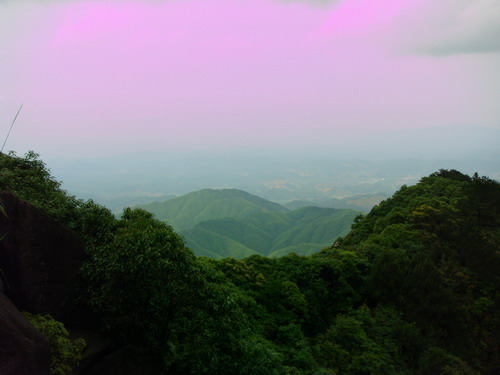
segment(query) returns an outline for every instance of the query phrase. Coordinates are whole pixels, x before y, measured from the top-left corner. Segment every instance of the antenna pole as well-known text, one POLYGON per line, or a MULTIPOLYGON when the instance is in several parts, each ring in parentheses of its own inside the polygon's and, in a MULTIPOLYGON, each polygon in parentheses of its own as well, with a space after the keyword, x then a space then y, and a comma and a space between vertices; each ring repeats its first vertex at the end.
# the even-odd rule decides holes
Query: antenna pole
POLYGON ((7 135, 1 148, 0 153, 2 153, 6 143, 8 139, 12 129, 19 114, 23 106, 23 104, 22 103, 14 118, 11 125, 7 135))

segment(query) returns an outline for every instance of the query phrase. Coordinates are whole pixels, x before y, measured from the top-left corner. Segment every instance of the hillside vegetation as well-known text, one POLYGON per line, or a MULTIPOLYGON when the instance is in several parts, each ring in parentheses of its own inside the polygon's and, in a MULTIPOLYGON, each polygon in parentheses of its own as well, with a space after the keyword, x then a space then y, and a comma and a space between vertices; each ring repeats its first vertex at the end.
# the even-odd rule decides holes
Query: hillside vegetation
POLYGON ((152 213, 159 219, 173 226, 185 239, 187 245, 195 254, 216 258, 232 257, 243 258, 251 255, 280 256, 293 252, 306 255, 332 244, 337 237, 347 234, 358 212, 353 210, 311 207, 304 207, 291 211, 285 207, 240 190, 234 189, 213 190, 206 189, 162 202, 154 202, 140 207, 152 213))
MULTIPOLYGON (((90 326, 111 336, 115 347, 136 347, 156 358, 162 374, 316 375, 321 374, 364 375, 494 375, 500 373, 500 297, 500 183, 486 177, 468 176, 456 171, 442 170, 424 178, 414 186, 405 186, 366 215, 357 217, 351 232, 338 240, 335 246, 307 256, 293 254, 276 258, 253 255, 240 260, 232 258, 216 259, 195 256, 171 227, 142 209, 126 209, 119 220, 103 207, 71 197, 62 190, 35 153, 22 157, 0 155, 0 189, 10 190, 41 208, 57 220, 73 227, 85 240, 87 256, 80 272, 80 283, 75 295, 73 325, 90 326)), ((264 233, 263 242, 270 240, 267 232, 256 223, 265 219, 272 228, 286 227, 288 211, 282 211, 270 218, 263 212, 252 215, 255 236, 264 233)), ((244 229, 236 220, 227 226, 249 245, 258 246, 255 238, 248 239, 237 232, 244 229)), ((296 219, 322 216, 322 210, 295 212, 296 219)))
POLYGON ((383 200, 389 197, 389 195, 385 193, 374 193, 370 194, 361 194, 353 195, 343 198, 335 198, 312 200, 303 200, 299 199, 293 200, 285 204, 285 208, 294 209, 310 206, 322 207, 339 208, 347 208, 365 212, 369 212, 372 208, 383 200))
POLYGON ((287 209, 278 204, 269 201, 240 190, 234 189, 212 190, 214 189, 205 189, 162 202, 154 202, 140 207, 154 214, 157 219, 168 222, 179 231, 191 228, 200 222, 215 219, 230 217, 237 219, 253 214, 265 212, 286 212, 287 209))

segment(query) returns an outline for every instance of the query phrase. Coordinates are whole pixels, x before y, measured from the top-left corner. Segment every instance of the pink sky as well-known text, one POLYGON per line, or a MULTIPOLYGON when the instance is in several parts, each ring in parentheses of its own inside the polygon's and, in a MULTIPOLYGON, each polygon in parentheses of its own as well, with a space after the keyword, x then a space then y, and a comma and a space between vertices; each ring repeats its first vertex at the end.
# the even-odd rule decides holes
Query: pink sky
POLYGON ((45 156, 114 154, 132 150, 249 148, 282 145, 322 147, 341 138, 354 139, 353 134, 458 125, 500 127, 500 5, 497 0, 343 0, 327 2, 264 0, 147 0, 53 1, 3 0, 0 4, 0 136, 4 137, 20 104, 25 105, 6 147, 21 153, 31 148, 45 156))

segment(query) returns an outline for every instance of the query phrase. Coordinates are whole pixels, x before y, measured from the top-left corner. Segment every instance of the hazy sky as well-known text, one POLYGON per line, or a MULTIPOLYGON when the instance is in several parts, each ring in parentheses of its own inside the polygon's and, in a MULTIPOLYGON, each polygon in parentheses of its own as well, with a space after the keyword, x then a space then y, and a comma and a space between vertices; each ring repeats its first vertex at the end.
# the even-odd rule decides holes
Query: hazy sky
POLYGON ((334 146, 344 139, 355 142, 356 134, 390 133, 408 129, 469 126, 500 128, 500 0, 340 0, 336 1, 224 0, 31 0, 1 0, 0 5, 0 135, 2 143, 20 103, 25 105, 6 147, 22 153, 31 148, 46 157, 114 154, 129 151, 177 149, 204 150, 262 147, 316 147, 334 146))

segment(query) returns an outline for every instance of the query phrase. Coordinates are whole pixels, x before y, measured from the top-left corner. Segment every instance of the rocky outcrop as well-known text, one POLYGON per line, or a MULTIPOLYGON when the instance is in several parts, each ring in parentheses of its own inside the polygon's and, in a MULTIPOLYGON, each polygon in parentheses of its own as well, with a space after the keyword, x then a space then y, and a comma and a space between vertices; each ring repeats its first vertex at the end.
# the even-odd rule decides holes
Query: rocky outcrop
POLYGON ((73 283, 76 277, 84 255, 84 248, 83 243, 77 235, 52 219, 39 209, 8 192, 0 191, 0 200, 4 208, 5 214, 0 212, 0 276, 4 278, 3 283, 4 293, 16 306, 19 310, 39 314, 49 314, 57 318, 61 316, 64 309, 73 283))
MULTIPOLYGON (((0 211, 0 375, 48 375, 51 355, 49 344, 36 328, 31 325, 20 311, 27 311, 33 314, 50 314, 58 320, 64 321, 69 296, 84 256, 84 245, 80 238, 73 232, 51 218, 42 211, 8 192, 0 191, 0 202, 4 209, 0 211)), ((158 354, 132 347, 114 348, 111 344, 112 340, 89 331, 81 332, 73 328, 73 338, 82 337, 86 339, 88 344, 79 368, 74 373, 83 375, 140 374, 157 375, 162 373, 161 358, 158 354)))
POLYGON ((50 347, 46 340, 24 317, 10 301, 0 292, 0 374, 5 375, 49 375, 50 347))

